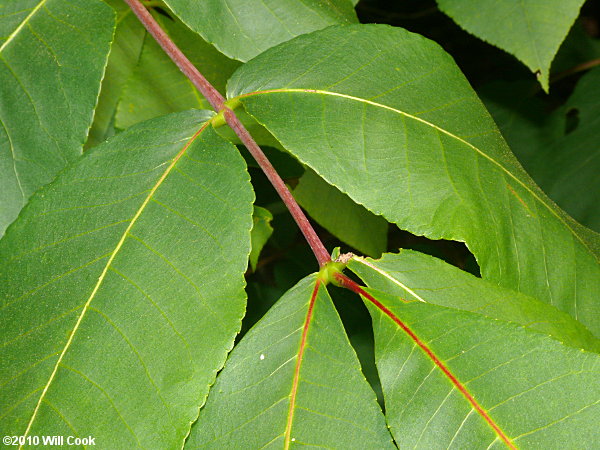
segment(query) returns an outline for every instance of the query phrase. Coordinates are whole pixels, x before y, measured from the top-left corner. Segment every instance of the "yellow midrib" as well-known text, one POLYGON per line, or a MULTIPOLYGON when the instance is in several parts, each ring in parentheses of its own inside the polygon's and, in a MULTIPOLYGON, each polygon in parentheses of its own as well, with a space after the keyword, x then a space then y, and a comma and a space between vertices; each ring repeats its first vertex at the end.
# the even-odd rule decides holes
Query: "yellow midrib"
POLYGON ((486 153, 467 141, 456 135, 428 121, 416 116, 386 105, 350 95, 316 89, 289 88, 273 89, 260 91, 256 91, 239 95, 227 101, 242 99, 248 97, 273 93, 304 93, 326 95, 344 98, 382 108, 404 116, 422 123, 462 143, 467 146, 499 168, 507 175, 514 180, 528 192, 567 228, 572 235, 586 248, 596 261, 600 262, 600 256, 595 254, 589 246, 558 213, 524 182, 518 178, 509 170, 500 163, 486 153))
POLYGON ((102 284, 110 266, 124 243, 129 233, 157 190, 167 177, 176 164, 186 151, 194 140, 212 123, 208 121, 190 138, 155 184, 140 207, 136 212, 127 228, 123 233, 119 241, 110 256, 92 292, 84 305, 75 325, 69 336, 65 345, 42 392, 26 429, 23 435, 28 436, 43 400, 49 388, 55 377, 64 356, 69 348, 80 325, 91 303, 102 284))
POLYGON ((48 0, 43 0, 38 3, 37 7, 36 5, 27 16, 19 25, 9 36, 5 42, 0 47, 0 54, 7 46, 18 34, 22 29, 39 10, 46 2, 48 0))

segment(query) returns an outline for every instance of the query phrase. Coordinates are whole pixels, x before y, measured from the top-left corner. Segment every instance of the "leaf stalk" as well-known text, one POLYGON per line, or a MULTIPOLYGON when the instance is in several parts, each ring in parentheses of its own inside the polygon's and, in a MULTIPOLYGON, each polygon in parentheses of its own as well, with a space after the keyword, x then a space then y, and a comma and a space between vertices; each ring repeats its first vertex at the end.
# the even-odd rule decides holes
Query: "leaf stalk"
POLYGON ((169 37, 139 0, 124 0, 129 6, 147 30, 171 59, 207 100, 215 111, 223 116, 225 120, 253 156, 281 198, 296 222, 315 255, 320 267, 322 267, 332 259, 304 213, 279 175, 259 146, 230 107, 225 103, 225 99, 199 71, 169 37))

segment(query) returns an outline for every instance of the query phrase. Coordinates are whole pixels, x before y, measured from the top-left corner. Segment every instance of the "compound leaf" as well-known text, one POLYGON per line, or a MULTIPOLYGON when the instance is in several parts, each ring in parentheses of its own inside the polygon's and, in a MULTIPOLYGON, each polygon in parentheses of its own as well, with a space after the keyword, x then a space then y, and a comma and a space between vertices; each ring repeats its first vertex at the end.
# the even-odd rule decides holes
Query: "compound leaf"
POLYGON ((290 151, 327 181, 373 212, 411 232, 431 238, 464 241, 477 259, 484 278, 547 302, 570 314, 600 336, 600 305, 597 300, 600 271, 600 238, 597 234, 581 226, 549 200, 525 172, 511 153, 491 118, 452 59, 435 43, 404 30, 378 25, 352 25, 333 27, 294 39, 264 53, 239 69, 228 83, 228 96, 238 101, 290 151))

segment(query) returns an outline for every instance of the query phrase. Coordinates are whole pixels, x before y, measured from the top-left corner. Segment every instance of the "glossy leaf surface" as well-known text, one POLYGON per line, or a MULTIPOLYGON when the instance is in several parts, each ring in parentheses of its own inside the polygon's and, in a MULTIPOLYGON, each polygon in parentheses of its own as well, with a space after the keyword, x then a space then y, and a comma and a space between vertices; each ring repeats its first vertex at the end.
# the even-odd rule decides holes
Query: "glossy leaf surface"
POLYGON ((506 0, 502 1, 486 0, 436 0, 440 8, 463 28, 483 40, 512 54, 529 67, 531 71, 536 73, 541 84, 546 92, 549 88, 548 79, 552 61, 578 15, 579 11, 585 0, 546 0, 542 2, 535 0, 506 0))
POLYGON ((365 254, 377 257, 386 250, 388 225, 386 221, 381 217, 376 216, 361 205, 357 205, 346 195, 327 183, 311 170, 307 170, 299 180, 297 187, 293 191, 295 197, 299 203, 310 215, 316 221, 335 236, 349 245, 365 254))
POLYGON ((254 117, 268 128, 287 149, 326 180, 375 213, 411 232, 431 238, 464 241, 479 261, 483 277, 503 286, 531 295, 571 314, 600 336, 600 306, 597 300, 600 272, 598 235, 581 226, 553 204, 528 176, 511 153, 489 115, 451 58, 436 44, 420 36, 386 26, 361 25, 334 27, 297 38, 268 51, 246 64, 235 73, 228 86, 229 98, 237 97, 254 117))
POLYGON ((477 313, 495 319, 515 322, 525 327, 551 336, 557 340, 570 346, 600 353, 600 339, 595 337, 583 326, 569 315, 556 309, 548 304, 528 296, 503 288, 474 276, 431 256, 409 250, 402 250, 397 254, 386 254, 379 260, 356 257, 350 261, 348 267, 358 275, 370 287, 386 293, 398 296, 408 301, 414 300, 477 313))
POLYGON ((574 448, 583 444, 592 448, 600 445, 597 424, 600 418, 600 356, 567 347, 543 335, 525 330, 511 323, 491 320, 480 315, 419 302, 405 303, 397 298, 374 295, 387 307, 396 320, 368 303, 374 326, 376 360, 385 399, 387 421, 397 444, 403 448, 507 448, 574 448))
POLYGON ((187 0, 166 0, 165 2, 181 20, 228 57, 242 61, 248 61, 269 48, 298 36, 336 24, 357 22, 352 3, 348 0, 204 0, 200 2, 191 2, 187 0))
POLYGON ((304 445, 329 448, 394 448, 376 397, 361 372, 359 361, 349 342, 340 319, 326 290, 313 275, 302 280, 284 295, 246 335, 232 352, 224 369, 220 374, 186 444, 186 448, 286 448, 304 445))
POLYGON ((85 153, 81 160, 67 169, 52 183, 37 193, 0 243, 1 346, 0 351, 0 429, 11 435, 93 435, 101 448, 180 448, 239 329, 245 308, 244 278, 249 250, 253 194, 244 162, 233 145, 222 140, 205 121, 212 116, 205 112, 185 112, 140 124, 85 153))
POLYGON ((109 51, 115 21, 112 9, 100 0, 88 0, 85 7, 66 0, 17 0, 4 4, 0 11, 0 228, 0 237, 34 191, 54 178, 57 172, 80 155, 92 120, 109 51))

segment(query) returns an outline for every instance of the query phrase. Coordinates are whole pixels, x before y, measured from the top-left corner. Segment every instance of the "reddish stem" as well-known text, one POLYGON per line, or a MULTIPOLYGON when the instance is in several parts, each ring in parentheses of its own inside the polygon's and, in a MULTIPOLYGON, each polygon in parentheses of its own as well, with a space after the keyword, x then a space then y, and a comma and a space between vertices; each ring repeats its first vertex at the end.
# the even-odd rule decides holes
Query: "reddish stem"
POLYGON ((295 220, 315 255, 320 266, 324 265, 330 261, 330 256, 322 242, 281 178, 264 153, 237 117, 233 111, 224 105, 225 99, 195 67, 162 29, 139 0, 124 0, 130 7, 144 26, 178 67, 190 80, 203 95, 217 112, 223 111, 225 120, 248 149, 278 193, 295 220))
POLYGON ((281 178, 264 153, 231 109, 225 107, 224 112, 224 116, 228 124, 244 144, 257 162, 265 174, 280 196, 295 220, 317 259, 321 267, 331 260, 330 256, 314 229, 281 178))

